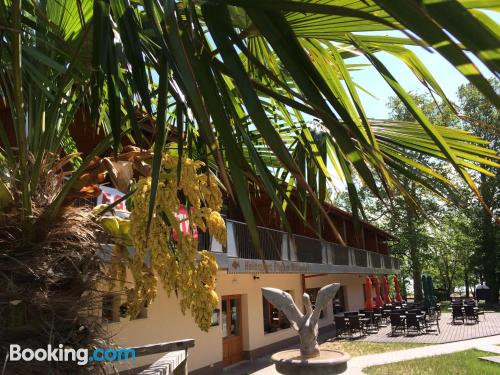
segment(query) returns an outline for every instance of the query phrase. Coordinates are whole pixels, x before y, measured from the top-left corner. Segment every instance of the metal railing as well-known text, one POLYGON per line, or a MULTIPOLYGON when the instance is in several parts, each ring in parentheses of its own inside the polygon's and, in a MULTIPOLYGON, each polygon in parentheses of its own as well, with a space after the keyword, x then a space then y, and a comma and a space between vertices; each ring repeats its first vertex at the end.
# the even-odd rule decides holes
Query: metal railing
POLYGON ((365 250, 357 249, 353 248, 354 253, 354 257, 356 266, 363 267, 367 267, 367 253, 365 250))
POLYGON ((212 236, 208 232, 197 231, 198 237, 198 250, 207 250, 211 249, 212 236))
POLYGON ((382 255, 384 263, 384 268, 389 269, 393 268, 392 267, 392 259, 391 257, 387 255, 382 255))
POLYGON ((297 261, 301 262, 312 263, 323 263, 322 245, 322 241, 313 238, 297 235, 293 235, 295 247, 296 251, 297 261))
POLYGON ((232 226, 234 231, 234 235, 237 248, 237 253, 239 257, 247 259, 255 259, 278 260, 282 260, 282 253, 281 253, 283 237, 283 232, 263 227, 257 227, 262 254, 259 254, 253 243, 247 224, 238 222, 232 221, 232 226))
POLYGON ((395 258, 392 257, 393 267, 395 269, 400 270, 400 268, 401 264, 399 259, 395 258))
POLYGON ((380 254, 372 252, 370 253, 371 259, 371 263, 373 268, 381 268, 381 259, 380 254))
POLYGON ((332 253, 332 263, 335 265, 343 265, 348 266, 349 264, 349 249, 346 247, 333 243, 329 243, 330 249, 332 253))
MULTIPOLYGON (((234 238, 234 247, 228 253, 240 258, 249 259, 284 260, 320 264, 329 264, 341 266, 352 266, 379 269, 399 269, 400 261, 390 256, 338 244, 300 235, 289 236, 286 232, 263 227, 257 227, 262 254, 259 254, 254 245, 248 227, 245 223, 227 219, 228 229, 228 236, 234 238)), ((202 236, 202 240, 209 246, 210 240, 202 236)))

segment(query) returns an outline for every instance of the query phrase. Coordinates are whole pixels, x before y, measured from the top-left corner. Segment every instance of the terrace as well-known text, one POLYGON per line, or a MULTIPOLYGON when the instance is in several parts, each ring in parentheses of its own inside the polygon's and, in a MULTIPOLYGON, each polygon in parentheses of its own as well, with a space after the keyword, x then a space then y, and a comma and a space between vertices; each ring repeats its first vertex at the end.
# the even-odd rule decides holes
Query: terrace
POLYGON ((350 246, 345 246, 319 239, 293 234, 278 230, 258 226, 258 231, 261 250, 260 254, 253 244, 248 227, 245 223, 228 219, 226 223, 228 235, 227 247, 223 248, 217 241, 205 237, 200 239, 200 244, 215 253, 221 268, 227 268, 229 272, 252 272, 257 273, 266 271, 300 273, 357 273, 380 274, 399 274, 400 264, 399 260, 391 256, 350 246), (266 261, 264 267, 262 259, 266 261))

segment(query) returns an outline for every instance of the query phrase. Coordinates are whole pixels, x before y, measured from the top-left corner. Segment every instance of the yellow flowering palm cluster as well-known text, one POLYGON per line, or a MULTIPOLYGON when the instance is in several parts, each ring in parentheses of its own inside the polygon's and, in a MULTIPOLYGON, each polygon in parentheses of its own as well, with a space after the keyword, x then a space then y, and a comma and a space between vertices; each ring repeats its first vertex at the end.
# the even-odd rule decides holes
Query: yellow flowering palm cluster
POLYGON ((174 292, 179 298, 182 312, 190 311, 195 321, 201 329, 207 331, 211 323, 211 316, 219 301, 215 288, 217 264, 214 256, 206 250, 198 251, 198 241, 194 235, 197 231, 204 232, 208 230, 220 244, 226 245, 226 230, 225 223, 219 212, 222 206, 222 195, 215 177, 199 172, 204 164, 184 157, 179 161, 177 156, 166 154, 163 158, 161 171, 149 233, 147 231, 148 214, 151 189, 151 177, 141 177, 135 186, 136 190, 132 197, 132 208, 128 238, 135 249, 133 255, 123 250, 123 242, 118 242, 114 249, 110 271, 116 279, 123 278, 126 268, 130 269, 135 285, 128 293, 128 310, 131 315, 137 314, 145 303, 149 304, 156 295, 158 281, 160 281, 169 296, 174 292), (181 202, 190 208, 185 220, 189 220, 189 233, 182 232, 180 228, 182 223, 175 217, 181 206, 181 202), (178 162, 181 166, 178 174, 178 162))

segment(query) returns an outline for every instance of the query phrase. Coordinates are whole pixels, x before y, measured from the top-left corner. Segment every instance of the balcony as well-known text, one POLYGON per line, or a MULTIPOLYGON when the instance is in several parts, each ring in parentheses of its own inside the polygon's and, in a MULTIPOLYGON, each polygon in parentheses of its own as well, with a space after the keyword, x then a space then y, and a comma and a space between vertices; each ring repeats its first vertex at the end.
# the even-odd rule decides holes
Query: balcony
POLYGON ((221 268, 227 268, 231 272, 246 272, 250 273, 267 272, 318 273, 355 273, 388 274, 399 273, 400 262, 393 257, 348 246, 344 246, 314 238, 297 235, 290 235, 286 232, 263 227, 258 227, 260 246, 262 253, 259 254, 251 239, 250 232, 245 223, 227 219, 226 223, 228 234, 227 248, 225 249, 213 239, 206 242, 211 250, 216 254, 221 268))

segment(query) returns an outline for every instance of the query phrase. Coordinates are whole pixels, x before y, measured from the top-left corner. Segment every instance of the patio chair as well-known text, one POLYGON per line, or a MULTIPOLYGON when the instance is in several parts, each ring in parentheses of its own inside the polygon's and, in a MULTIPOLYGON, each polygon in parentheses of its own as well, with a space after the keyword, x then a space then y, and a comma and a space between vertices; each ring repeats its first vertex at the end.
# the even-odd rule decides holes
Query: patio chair
POLYGON ((466 321, 473 321, 476 323, 480 322, 479 321, 478 316, 478 312, 475 306, 469 305, 468 305, 464 307, 464 309, 465 317, 466 321))
POLYGON ((336 333, 336 336, 339 337, 347 333, 348 333, 348 326, 346 323, 345 317, 343 316, 334 316, 334 320, 336 333))
POLYGON ((398 330, 402 333, 406 332, 406 328, 403 319, 401 318, 399 313, 392 313, 390 315, 391 331, 391 335, 395 336, 395 334, 398 330))
POLYGON ((423 310, 416 308, 411 308, 413 309, 409 309, 408 312, 409 313, 418 315, 422 313, 423 310))
POLYGON ((461 305, 452 305, 452 323, 455 324, 457 320, 461 320, 463 322, 461 323, 465 323, 463 314, 462 307, 461 305))
POLYGON ((379 307, 375 308, 373 310, 374 313, 380 316, 380 318, 377 318, 377 323, 379 327, 383 325, 387 325, 388 320, 389 316, 389 313, 385 313, 383 308, 379 307))
POLYGON ((378 332, 378 322, 380 319, 380 317, 375 317, 375 313, 371 310, 361 310, 363 311, 359 311, 364 314, 366 318, 370 319, 369 320, 366 325, 366 332, 371 333, 367 331, 373 331, 378 332))
POLYGON ((441 315, 441 305, 440 303, 436 303, 435 307, 434 307, 436 312, 439 318, 441 315))
POLYGON ((353 337, 353 333, 358 332, 359 332, 360 336, 359 337, 366 335, 366 331, 364 326, 362 322, 361 321, 359 316, 350 316, 348 317, 349 323, 349 330, 351 338, 353 337))
POLYGON ((424 330, 424 326, 422 321, 417 318, 417 314, 413 313, 408 313, 406 317, 406 331, 407 335, 411 331, 418 333, 416 334, 421 334, 424 330))
POLYGON ((440 333, 440 329, 439 322, 440 316, 437 311, 436 309, 431 307, 427 313, 425 323, 427 332, 432 332, 437 331, 439 335, 440 333), (436 325, 436 328, 431 328, 436 325))

